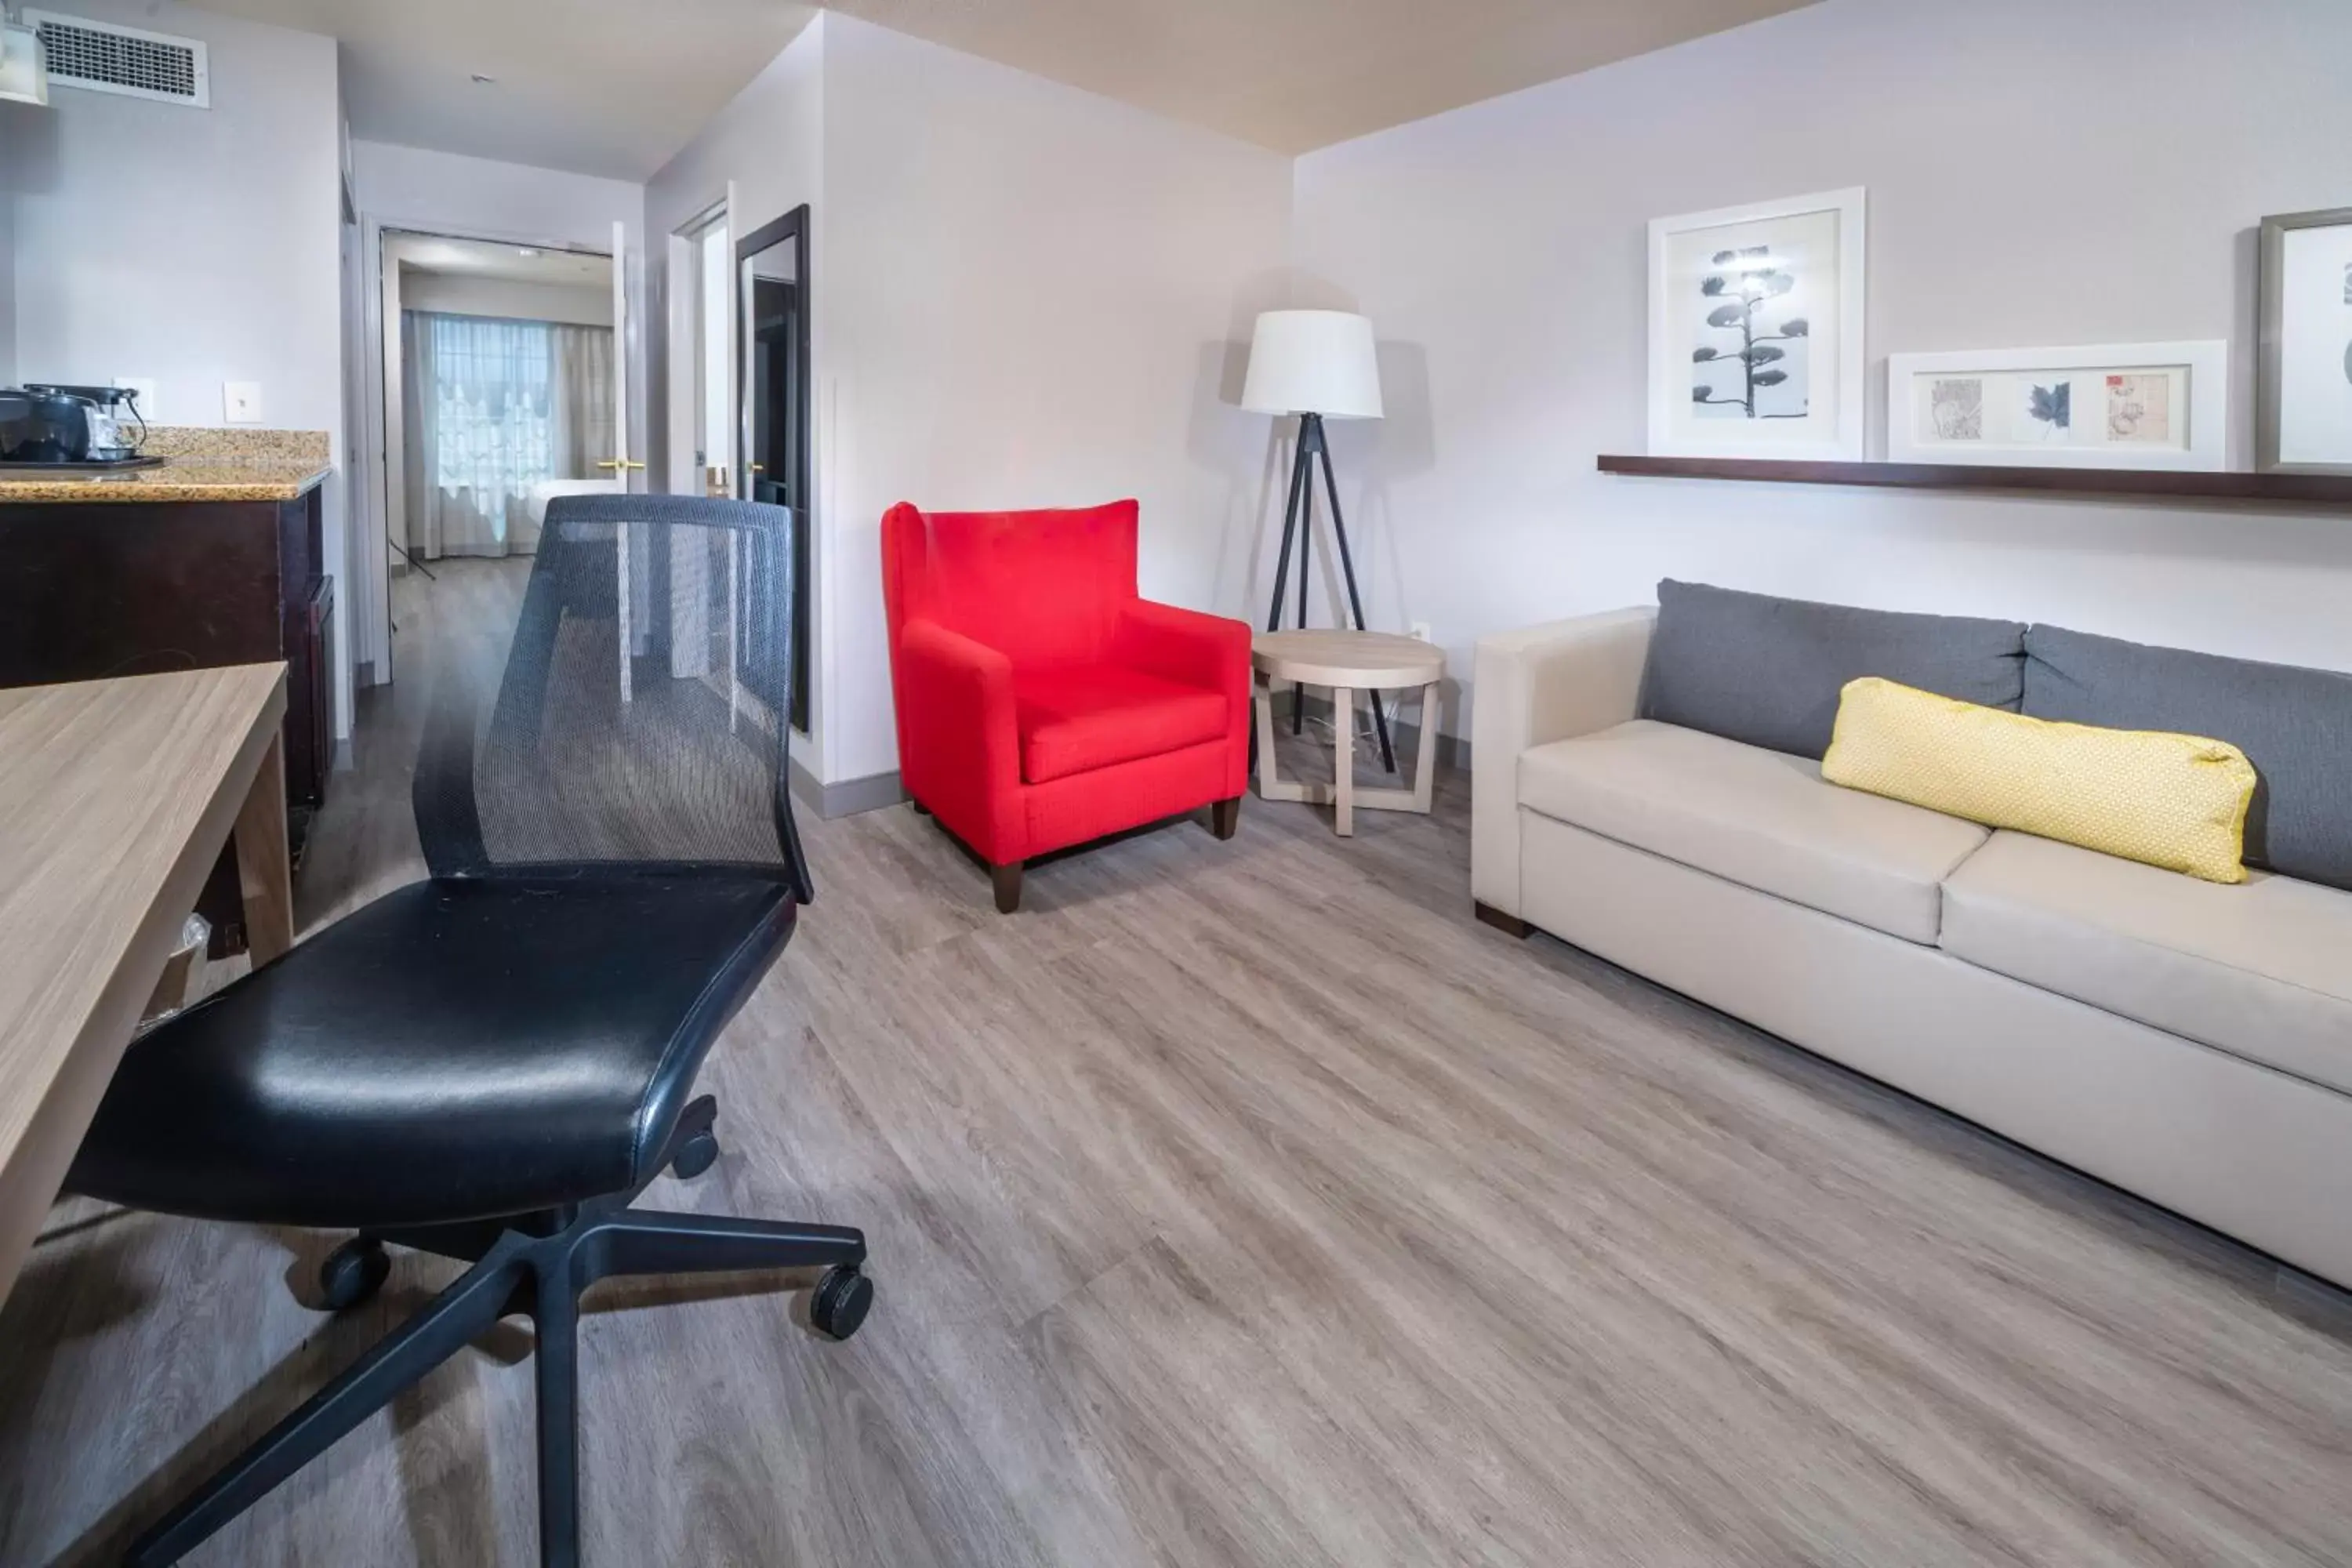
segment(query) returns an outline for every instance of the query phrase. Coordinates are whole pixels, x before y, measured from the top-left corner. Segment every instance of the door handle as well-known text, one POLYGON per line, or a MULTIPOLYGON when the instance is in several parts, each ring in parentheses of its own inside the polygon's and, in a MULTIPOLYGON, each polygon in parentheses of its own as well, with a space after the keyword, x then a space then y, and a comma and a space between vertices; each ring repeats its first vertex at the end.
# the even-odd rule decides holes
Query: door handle
POLYGON ((634 470, 643 470, 646 465, 640 461, 619 459, 598 460, 596 466, 604 469, 634 470))

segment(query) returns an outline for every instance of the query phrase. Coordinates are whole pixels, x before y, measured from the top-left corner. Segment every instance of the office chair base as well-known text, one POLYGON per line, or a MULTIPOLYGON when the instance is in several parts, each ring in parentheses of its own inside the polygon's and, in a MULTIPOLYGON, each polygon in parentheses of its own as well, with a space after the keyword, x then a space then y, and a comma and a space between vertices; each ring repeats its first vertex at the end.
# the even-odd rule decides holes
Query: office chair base
POLYGON ((382 1242, 372 1236, 362 1235, 341 1244, 322 1261, 318 1276, 322 1308, 339 1313, 375 1297, 390 1272, 390 1260, 382 1242))
POLYGON ((124 1561, 134 1568, 173 1564, 505 1316, 526 1312, 535 1321, 541 1560, 543 1568, 578 1566, 577 1300, 593 1283, 609 1277, 823 1268, 811 1321, 821 1332, 841 1340, 856 1331, 872 1302, 873 1287, 860 1271, 867 1252, 862 1232, 846 1228, 631 1209, 631 1193, 568 1209, 496 1221, 376 1233, 345 1245, 362 1277, 386 1241, 467 1260, 472 1266, 435 1299, 227 1465, 133 1543, 124 1561))
POLYGON ((870 1310, 875 1294, 872 1283, 856 1267, 841 1266, 828 1270, 819 1282, 811 1299, 811 1324, 832 1340, 845 1341, 856 1333, 870 1310))
POLYGON ((710 1168, 720 1152, 715 1134, 716 1100, 705 1095, 691 1101, 681 1112, 677 1129, 673 1131, 666 1163, 671 1173, 680 1180, 694 1180, 710 1168))

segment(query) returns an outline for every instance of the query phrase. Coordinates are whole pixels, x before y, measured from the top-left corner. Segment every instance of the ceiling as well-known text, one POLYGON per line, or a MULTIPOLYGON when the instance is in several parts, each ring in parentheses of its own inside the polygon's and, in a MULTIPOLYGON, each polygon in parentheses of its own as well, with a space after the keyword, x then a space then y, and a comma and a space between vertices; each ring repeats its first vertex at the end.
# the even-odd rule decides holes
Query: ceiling
POLYGON ((815 8, 786 0, 193 0, 201 9, 335 37, 341 41, 347 110, 356 138, 642 182, 656 172, 803 28, 815 8))
POLYGON ((1811 0, 832 0, 829 8, 1283 152, 1302 153, 1789 10, 1811 0))
MULTIPOLYGON (((1810 0, 836 0, 829 8, 1286 153, 1300 153, 1789 10, 1810 0)), ((639 181, 648 178, 798 33, 815 8, 788 0, 194 0, 205 9, 333 36, 342 42, 349 114, 355 137, 639 181)))
POLYGON ((532 248, 480 241, 387 233, 388 253, 394 257, 402 271, 571 287, 611 288, 611 263, 609 258, 591 253, 532 248))

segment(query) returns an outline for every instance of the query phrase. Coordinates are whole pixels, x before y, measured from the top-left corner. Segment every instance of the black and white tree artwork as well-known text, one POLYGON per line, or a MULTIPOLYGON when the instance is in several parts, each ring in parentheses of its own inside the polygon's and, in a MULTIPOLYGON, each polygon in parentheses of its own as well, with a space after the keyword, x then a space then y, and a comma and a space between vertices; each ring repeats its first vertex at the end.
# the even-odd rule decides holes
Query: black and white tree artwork
POLYGON ((1809 412, 1810 323, 1802 314, 1784 314, 1786 299, 1797 288, 1796 273, 1786 258, 1774 257, 1769 245, 1716 251, 1699 288, 1707 309, 1693 355, 1692 403, 1702 416, 1753 419, 1803 419, 1809 412))

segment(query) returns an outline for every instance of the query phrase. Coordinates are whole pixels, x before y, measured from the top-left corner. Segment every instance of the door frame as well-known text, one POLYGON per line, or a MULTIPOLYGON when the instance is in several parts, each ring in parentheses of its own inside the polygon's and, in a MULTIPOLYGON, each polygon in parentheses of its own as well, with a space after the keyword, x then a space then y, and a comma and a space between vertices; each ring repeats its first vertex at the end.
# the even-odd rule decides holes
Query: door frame
MULTIPOLYGON (((626 286, 626 256, 612 254, 605 243, 455 224, 430 217, 405 217, 394 213, 364 212, 361 215, 360 292, 364 319, 361 329, 364 410, 363 473, 349 491, 356 500, 349 510, 346 570, 352 580, 347 637, 354 667, 371 668, 377 686, 394 679, 391 635, 389 518, 404 487, 389 465, 389 378, 399 361, 397 311, 388 316, 383 247, 386 234, 469 241, 609 258, 626 286)), ((644 376, 631 378, 631 398, 642 401, 644 376)), ((616 335, 614 355, 626 355, 631 346, 616 335)), ((643 427, 634 406, 622 414, 632 425, 643 427)))
POLYGON ((751 497, 750 463, 754 446, 747 389, 752 358, 751 333, 753 322, 742 266, 753 256, 788 239, 794 245, 794 350, 802 384, 793 435, 794 448, 791 483, 794 499, 793 668, 790 722, 804 738, 813 732, 814 720, 814 624, 816 518, 812 484, 814 384, 812 347, 810 205, 804 203, 734 241, 735 316, 736 494, 751 497))
MULTIPOLYGON (((676 495, 699 496, 705 493, 705 476, 694 460, 702 387, 698 373, 701 342, 696 312, 702 284, 696 254, 700 237, 713 226, 727 226, 731 246, 737 198, 735 182, 728 181, 724 193, 672 230, 667 237, 666 299, 666 471, 659 477, 664 489, 676 495)), ((733 290, 730 290, 725 304, 730 312, 728 340, 734 342, 733 290)), ((732 451, 726 466, 733 472, 732 451)))

